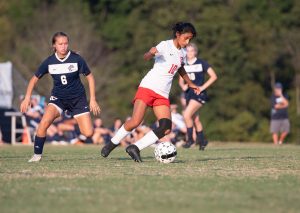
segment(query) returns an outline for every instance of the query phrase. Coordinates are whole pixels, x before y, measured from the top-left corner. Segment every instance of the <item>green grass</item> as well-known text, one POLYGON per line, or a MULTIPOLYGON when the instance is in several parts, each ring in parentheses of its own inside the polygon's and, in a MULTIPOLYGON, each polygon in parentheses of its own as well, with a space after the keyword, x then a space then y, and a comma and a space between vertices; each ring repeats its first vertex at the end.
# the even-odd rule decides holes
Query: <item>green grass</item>
POLYGON ((204 152, 200 152, 196 149, 178 149, 178 156, 174 164, 163 164, 156 162, 153 156, 153 149, 149 148, 142 152, 144 163, 140 164, 133 162, 121 148, 114 151, 108 159, 103 159, 99 154, 100 146, 67 147, 61 146, 46 146, 43 161, 39 163, 32 164, 26 163, 32 153, 32 147, 14 146, 0 146, 0 213, 13 212, 108 212, 232 212, 300 212, 300 146, 288 145, 277 147, 271 145, 251 144, 213 144, 204 152))

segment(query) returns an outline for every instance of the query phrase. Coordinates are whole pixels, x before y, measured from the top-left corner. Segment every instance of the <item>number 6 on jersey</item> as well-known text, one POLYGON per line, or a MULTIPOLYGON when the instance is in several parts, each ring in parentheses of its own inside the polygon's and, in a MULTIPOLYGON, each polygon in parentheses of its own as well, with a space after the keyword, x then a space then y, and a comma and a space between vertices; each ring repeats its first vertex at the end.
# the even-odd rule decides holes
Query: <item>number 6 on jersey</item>
POLYGON ((66 75, 62 75, 61 77, 61 81, 63 85, 66 85, 68 83, 67 80, 66 75))

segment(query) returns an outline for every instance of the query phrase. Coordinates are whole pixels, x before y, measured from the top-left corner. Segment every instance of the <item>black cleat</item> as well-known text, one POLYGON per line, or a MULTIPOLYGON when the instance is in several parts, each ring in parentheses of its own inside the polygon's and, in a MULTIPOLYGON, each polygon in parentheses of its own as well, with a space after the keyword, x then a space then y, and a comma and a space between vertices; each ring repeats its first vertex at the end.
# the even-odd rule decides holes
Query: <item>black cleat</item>
POLYGON ((181 147, 186 148, 190 148, 194 142, 192 141, 187 141, 186 144, 185 144, 181 147))
POLYGON ((200 144, 199 149, 199 150, 204 151, 208 143, 208 142, 206 139, 203 144, 200 144))
POLYGON ((106 158, 110 153, 110 152, 114 150, 118 145, 115 144, 110 141, 102 148, 101 153, 101 155, 106 158))
POLYGON ((129 145, 126 149, 126 151, 131 157, 135 162, 142 162, 140 155, 140 151, 138 147, 136 145, 132 144, 133 145, 129 145))

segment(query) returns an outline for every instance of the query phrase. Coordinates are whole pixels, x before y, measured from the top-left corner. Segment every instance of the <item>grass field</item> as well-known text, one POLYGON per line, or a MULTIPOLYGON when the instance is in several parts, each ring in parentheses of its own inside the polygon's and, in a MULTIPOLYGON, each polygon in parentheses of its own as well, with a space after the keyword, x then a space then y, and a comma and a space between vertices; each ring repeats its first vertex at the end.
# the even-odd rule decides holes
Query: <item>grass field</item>
POLYGON ((178 156, 174 164, 161 164, 155 161, 152 147, 142 152, 144 163, 140 164, 133 162, 120 147, 107 159, 103 159, 99 154, 100 146, 66 146, 46 146, 43 161, 39 163, 31 164, 26 162, 31 156, 32 148, 20 146, 0 146, 0 212, 44 212, 155 212, 234 212, 300 212, 300 146, 288 145, 277 147, 271 145, 230 143, 232 144, 213 144, 204 152, 200 152, 196 149, 178 149, 178 156))

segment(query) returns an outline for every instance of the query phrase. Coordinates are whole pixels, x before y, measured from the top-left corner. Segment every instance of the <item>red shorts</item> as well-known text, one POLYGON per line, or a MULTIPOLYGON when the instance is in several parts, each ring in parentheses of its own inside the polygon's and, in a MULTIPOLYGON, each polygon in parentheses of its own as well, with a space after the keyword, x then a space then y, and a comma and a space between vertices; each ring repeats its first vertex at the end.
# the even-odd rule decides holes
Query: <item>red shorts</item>
POLYGON ((151 106, 150 107, 163 105, 170 106, 170 100, 154 92, 153 90, 141 87, 139 87, 133 100, 133 104, 137 99, 141 100, 149 106, 151 106))

